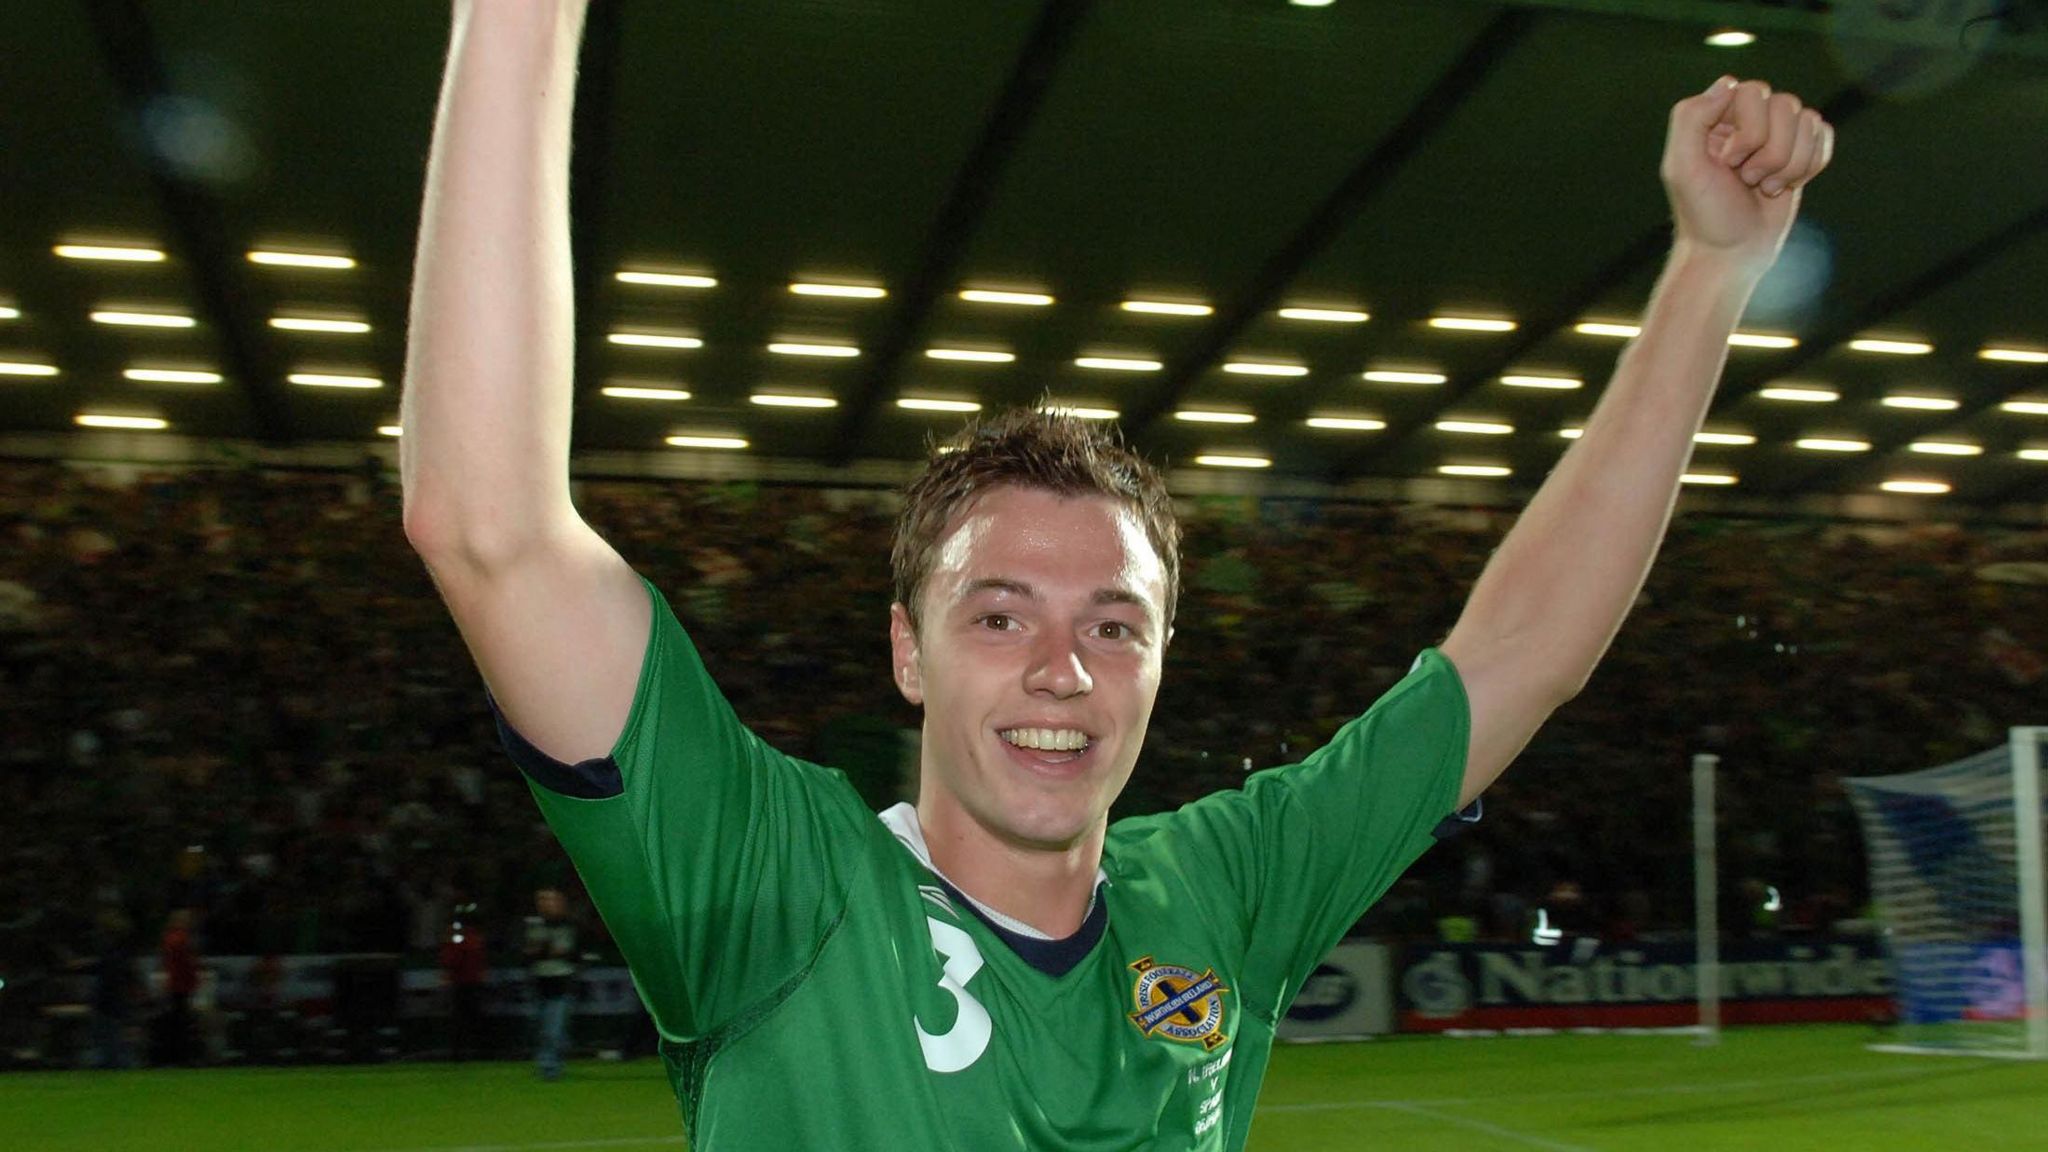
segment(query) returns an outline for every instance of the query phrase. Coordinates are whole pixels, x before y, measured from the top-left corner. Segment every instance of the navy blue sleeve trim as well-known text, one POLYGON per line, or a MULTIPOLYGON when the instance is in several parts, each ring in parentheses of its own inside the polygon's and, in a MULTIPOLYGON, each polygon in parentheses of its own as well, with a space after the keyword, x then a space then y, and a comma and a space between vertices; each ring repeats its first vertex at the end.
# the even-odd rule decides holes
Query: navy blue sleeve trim
POLYGON ((1440 842, 1462 834, 1480 821, 1483 815, 1483 796, 1474 798, 1471 804, 1440 821, 1432 833, 1435 839, 1440 842))
POLYGON ((552 792, 572 798, 594 800, 611 798, 624 793, 622 775, 616 762, 609 756, 581 761, 573 766, 557 761, 535 747, 515 730, 504 715, 490 692, 486 689, 487 701, 502 744, 516 765, 533 781, 552 792))

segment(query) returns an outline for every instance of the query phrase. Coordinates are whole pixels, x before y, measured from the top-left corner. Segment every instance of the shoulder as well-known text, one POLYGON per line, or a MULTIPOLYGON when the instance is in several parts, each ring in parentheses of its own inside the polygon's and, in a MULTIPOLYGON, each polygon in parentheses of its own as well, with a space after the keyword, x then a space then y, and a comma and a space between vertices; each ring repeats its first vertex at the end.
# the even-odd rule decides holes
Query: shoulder
POLYGON ((1206 869, 1216 865, 1221 843, 1234 838, 1246 821, 1247 798, 1241 789, 1222 789, 1173 810, 1130 817, 1115 822, 1109 827, 1104 844, 1104 869, 1113 877, 1206 869))

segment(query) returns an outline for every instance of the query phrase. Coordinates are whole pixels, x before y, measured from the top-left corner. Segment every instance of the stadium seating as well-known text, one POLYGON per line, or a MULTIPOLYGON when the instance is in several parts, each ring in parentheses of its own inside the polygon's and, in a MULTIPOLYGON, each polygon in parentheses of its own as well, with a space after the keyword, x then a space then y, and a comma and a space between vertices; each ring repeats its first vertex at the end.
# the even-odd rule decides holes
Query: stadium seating
MULTIPOLYGON (((373 467, 347 473, 232 470, 121 473, 18 461, 0 468, 0 686, 7 722, 0 758, 0 969, 19 991, 93 956, 98 910, 126 908, 146 957, 169 908, 194 907, 205 954, 376 951, 430 959, 455 900, 476 900, 488 924, 511 925, 537 882, 564 877, 565 864, 491 732, 478 675, 401 529, 396 483, 373 467)), ((1764 923, 1738 908, 1747 930, 1788 931, 1854 914, 1866 899, 1859 842, 1840 778, 1926 766, 1996 742, 2006 724, 2039 719, 2048 631, 2047 532, 1988 526, 1680 517, 1637 610, 1588 690, 1558 714, 1494 793, 1481 829, 1428 858, 1364 925, 1383 934, 1431 934, 1443 917, 1471 918, 1482 935, 1515 930, 1526 905, 1572 883, 1588 928, 1646 934, 1690 922, 1686 758, 1700 749, 1722 754, 1728 891, 1751 877, 1784 889, 1786 908, 1764 923)), ((1512 510, 1204 498, 1186 507, 1186 591, 1146 754, 1118 813, 1175 805, 1314 748, 1446 633, 1512 510)), ((666 591, 738 712, 770 741, 799 756, 830 758, 834 732, 915 725, 886 676, 888 494, 754 484, 584 482, 578 506, 628 559, 666 591)), ((878 805, 901 786, 885 769, 856 777, 878 805)))

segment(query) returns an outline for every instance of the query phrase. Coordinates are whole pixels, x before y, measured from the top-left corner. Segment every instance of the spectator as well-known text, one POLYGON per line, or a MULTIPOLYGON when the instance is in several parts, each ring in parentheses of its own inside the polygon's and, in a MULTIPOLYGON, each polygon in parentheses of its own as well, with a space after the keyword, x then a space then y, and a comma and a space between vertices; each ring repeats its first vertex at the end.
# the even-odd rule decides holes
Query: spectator
MULTIPOLYGON (((448 920, 441 892, 403 889, 406 878, 459 875, 467 900, 514 909, 565 874, 478 701, 474 669, 398 525, 398 500, 352 472, 148 469, 0 462, 0 685, 10 737, 0 748, 0 967, 22 985, 100 953, 99 908, 193 907, 212 953, 263 955, 406 947, 432 965, 448 920)), ((1728 897, 1747 874, 1783 889, 1788 927, 1821 932, 1868 901, 1862 837, 1840 778, 1922 768, 1989 746, 2041 713, 2040 655, 2048 652, 2048 532, 2036 525, 1737 519, 1690 511, 1678 517, 1636 611, 1589 688, 1550 722, 1488 798, 1488 820, 1411 871, 1417 883, 1367 921, 1429 936, 1447 910, 1484 910, 1485 934, 1527 936, 1537 898, 1566 876, 1580 881, 1596 926, 1618 922, 1649 938, 1692 924, 1688 756, 1720 754, 1728 897)), ((1315 746, 1402 673, 1391 661, 1438 640, 1509 516, 1486 508, 1213 498, 1189 509, 1184 550, 1191 581, 1147 748, 1118 813, 1170 807, 1315 746), (1389 653, 1379 667, 1328 654, 1389 653)), ((585 482, 578 507, 691 613, 693 583, 714 581, 689 625, 740 718, 791 754, 867 773, 887 795, 887 732, 910 725, 882 667, 890 498, 872 491, 706 483, 585 482)), ((1753 907, 1730 909, 1726 930, 1755 929, 1753 907)))
POLYGON ((200 953, 193 934, 193 912, 181 907, 170 914, 160 943, 160 956, 164 985, 164 1009, 158 1019, 157 1053, 153 1063, 180 1065, 196 1062, 199 1038, 192 1001, 200 986, 200 953))
POLYGON ((560 1078, 569 1045, 569 1027, 574 998, 574 976, 576 969, 576 928, 568 916, 566 900, 560 888, 542 887, 534 893, 536 915, 527 917, 525 949, 534 990, 537 1032, 535 1068, 542 1079, 551 1081, 560 1078))
POLYGON ((283 997, 285 974, 282 958, 276 952, 264 952, 251 964, 245 977, 242 1009, 245 1015, 249 1056, 258 1061, 273 1059, 286 1045, 285 1025, 287 1018, 283 997))
POLYGON ((486 946, 482 928, 476 917, 476 904, 457 903, 445 939, 440 945, 438 959, 443 985, 448 989, 450 1008, 449 1021, 450 1059, 461 1062, 475 1055, 480 1037, 488 972, 486 946))
POLYGON ((99 937, 99 948, 94 972, 91 997, 93 1058, 92 1067, 104 1069, 127 1069, 136 1067, 137 1061, 130 1034, 136 1005, 141 997, 141 985, 135 966, 133 925, 126 915, 111 907, 100 912, 96 925, 99 937))

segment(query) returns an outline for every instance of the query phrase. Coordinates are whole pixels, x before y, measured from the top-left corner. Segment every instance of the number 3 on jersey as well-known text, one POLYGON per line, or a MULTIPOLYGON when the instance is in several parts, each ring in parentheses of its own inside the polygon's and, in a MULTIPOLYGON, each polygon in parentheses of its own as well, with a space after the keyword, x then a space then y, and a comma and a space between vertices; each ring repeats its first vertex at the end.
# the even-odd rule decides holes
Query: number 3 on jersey
POLYGON ((925 1063, 934 1072, 951 1073, 967 1069, 983 1054, 992 1036, 992 1022, 987 1009, 964 987, 985 963, 972 937, 958 927, 927 917, 933 947, 944 960, 939 986, 954 996, 958 1012, 952 1029, 935 1036, 915 1021, 925 1063))

